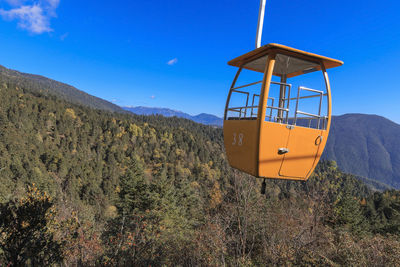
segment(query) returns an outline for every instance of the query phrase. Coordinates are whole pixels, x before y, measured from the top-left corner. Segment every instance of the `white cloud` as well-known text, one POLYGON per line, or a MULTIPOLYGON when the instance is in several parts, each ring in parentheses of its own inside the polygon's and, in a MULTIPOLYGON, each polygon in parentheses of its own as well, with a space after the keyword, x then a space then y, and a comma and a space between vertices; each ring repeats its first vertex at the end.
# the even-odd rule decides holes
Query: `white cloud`
POLYGON ((48 3, 50 7, 56 9, 58 6, 60 2, 60 0, 48 0, 43 2, 45 2, 46 3, 47 1, 47 5, 48 3))
POLYGON ((49 24, 49 21, 43 13, 43 9, 37 4, 30 6, 21 6, 20 8, 16 8, 8 11, 0 10, 0 14, 4 19, 11 20, 16 19, 19 21, 18 26, 31 32, 38 34, 52 31, 49 24))
POLYGON ((5 3, 6 1, 9 5, 13 6, 17 6, 21 5, 26 1, 22 0, 5 0, 5 3))
POLYGON ((57 16, 55 12, 59 4, 60 0, 41 0, 37 2, 22 0, 6 0, 13 8, 9 10, 0 9, 0 15, 6 20, 17 20, 19 27, 28 31, 35 34, 39 34, 54 31, 50 26, 50 19, 57 16))
POLYGON ((156 97, 157 96, 153 95, 149 97, 152 99, 155 99, 156 97))
POLYGON ((50 16, 55 17, 57 16, 55 12, 58 6, 59 6, 60 0, 44 0, 42 2, 44 6, 47 6, 47 11, 48 11, 50 16))
POLYGON ((178 60, 179 59, 175 58, 170 60, 166 63, 171 66, 176 64, 178 61, 178 60))

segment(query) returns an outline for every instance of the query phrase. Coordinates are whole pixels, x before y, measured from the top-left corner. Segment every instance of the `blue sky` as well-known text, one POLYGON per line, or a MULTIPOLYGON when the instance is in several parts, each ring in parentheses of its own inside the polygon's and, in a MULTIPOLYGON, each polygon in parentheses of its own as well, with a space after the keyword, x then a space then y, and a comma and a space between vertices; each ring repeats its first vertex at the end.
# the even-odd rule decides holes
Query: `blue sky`
MULTIPOLYGON (((228 89, 237 69, 226 65, 228 60, 254 49, 259 0, 182 1, 175 0, 121 1, 31 0, 0 0, 0 64, 20 71, 43 75, 72 85, 86 92, 124 106, 148 106, 167 107, 194 114, 204 112, 222 116, 228 89)), ((304 50, 343 60, 345 65, 329 72, 332 86, 334 114, 357 113, 379 114, 400 124, 400 87, 397 78, 400 74, 400 36, 399 1, 367 1, 267 0, 266 16, 262 43, 280 43, 304 50)))

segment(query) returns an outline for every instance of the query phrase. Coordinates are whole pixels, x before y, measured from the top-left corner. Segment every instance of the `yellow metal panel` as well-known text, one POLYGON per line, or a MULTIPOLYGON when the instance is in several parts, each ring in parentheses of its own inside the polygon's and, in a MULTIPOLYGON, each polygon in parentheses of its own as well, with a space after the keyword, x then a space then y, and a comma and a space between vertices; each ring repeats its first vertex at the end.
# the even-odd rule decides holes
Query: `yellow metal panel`
MULTIPOLYGON (((264 74, 264 78, 261 92, 260 97, 259 109, 260 111, 258 115, 259 117, 258 134, 257 139, 258 137, 257 164, 258 164, 257 169, 258 173, 257 177, 265 176, 265 170, 268 170, 268 174, 274 172, 274 168, 269 169, 265 167, 271 165, 267 162, 272 162, 273 157, 271 153, 269 145, 274 143, 273 138, 269 136, 272 132, 272 136, 274 136, 274 131, 268 132, 270 126, 275 124, 265 122, 266 110, 267 104, 270 85, 273 72, 275 64, 275 54, 271 53, 268 57, 266 68, 264 74), (268 140, 268 143, 264 142, 268 140), (266 139, 267 137, 271 139, 266 139)), ((277 131, 280 132, 278 127, 277 131)))
POLYGON ((223 128, 224 132, 224 142, 226 151, 228 158, 229 164, 233 167, 237 169, 241 170, 254 176, 257 176, 257 166, 258 126, 258 120, 225 120, 223 128))
POLYGON ((260 137, 259 160, 259 176, 269 178, 282 178, 279 174, 279 170, 281 166, 284 155, 280 155, 278 152, 280 148, 286 147, 289 136, 289 130, 286 125, 277 123, 263 121, 261 125, 262 129, 262 134, 260 137))
POLYGON ((324 129, 321 133, 322 140, 317 153, 315 160, 311 169, 309 173, 306 178, 307 180, 310 175, 311 175, 318 163, 321 157, 323 152, 326 145, 327 140, 328 138, 329 132, 325 130, 324 129))
POLYGON ((281 168, 279 172, 281 176, 305 179, 309 176, 308 175, 313 167, 318 151, 323 139, 321 130, 295 126, 290 131, 288 144, 286 148, 290 151, 285 154, 281 168))

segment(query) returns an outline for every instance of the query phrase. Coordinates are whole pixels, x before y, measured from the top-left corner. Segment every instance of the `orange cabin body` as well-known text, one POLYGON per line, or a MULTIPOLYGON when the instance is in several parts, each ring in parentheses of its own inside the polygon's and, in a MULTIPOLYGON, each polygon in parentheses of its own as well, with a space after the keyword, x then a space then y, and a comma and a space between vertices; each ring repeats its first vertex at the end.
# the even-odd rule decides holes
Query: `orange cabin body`
POLYGON ((326 69, 341 66, 343 62, 276 44, 269 44, 248 53, 229 62, 229 65, 240 67, 232 84, 226 104, 223 129, 225 147, 230 166, 257 177, 296 180, 307 180, 319 161, 327 141, 331 122, 331 93, 329 81, 326 69), (240 79, 244 74, 244 70, 251 73, 244 78, 245 85, 238 84, 240 79), (261 76, 259 80, 254 81, 255 73, 261 76))

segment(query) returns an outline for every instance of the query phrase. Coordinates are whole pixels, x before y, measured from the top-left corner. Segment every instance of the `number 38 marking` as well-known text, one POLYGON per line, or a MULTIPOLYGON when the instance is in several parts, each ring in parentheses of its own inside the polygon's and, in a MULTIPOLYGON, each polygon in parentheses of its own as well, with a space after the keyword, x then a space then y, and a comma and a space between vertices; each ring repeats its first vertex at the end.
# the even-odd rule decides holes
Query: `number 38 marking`
POLYGON ((243 144, 244 135, 243 133, 239 133, 239 135, 236 134, 238 133, 233 133, 233 141, 232 145, 236 145, 237 144, 238 146, 242 146, 243 144))

